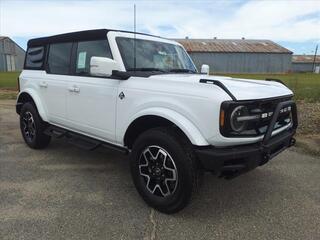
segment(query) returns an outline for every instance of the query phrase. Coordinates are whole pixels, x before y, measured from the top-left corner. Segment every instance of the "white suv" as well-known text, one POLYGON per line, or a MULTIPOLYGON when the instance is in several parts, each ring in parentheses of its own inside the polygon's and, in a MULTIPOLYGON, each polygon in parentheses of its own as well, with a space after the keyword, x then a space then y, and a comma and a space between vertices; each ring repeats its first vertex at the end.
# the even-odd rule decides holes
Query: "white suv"
POLYGON ((262 165, 295 142, 293 136, 297 127, 296 105, 292 100, 293 93, 283 83, 275 81, 259 81, 207 75, 208 68, 204 65, 202 73, 198 73, 196 68, 183 46, 174 41, 149 35, 122 31, 101 29, 71 33, 29 40, 24 69, 19 78, 20 92, 17 101, 16 110, 20 117, 20 125, 23 138, 29 147, 36 149, 45 148, 49 144, 51 137, 65 138, 70 142, 89 150, 102 146, 109 147, 130 154, 131 171, 135 186, 142 197, 149 205, 165 213, 177 212, 186 206, 197 187, 204 170, 212 172, 219 176, 231 178, 262 165))

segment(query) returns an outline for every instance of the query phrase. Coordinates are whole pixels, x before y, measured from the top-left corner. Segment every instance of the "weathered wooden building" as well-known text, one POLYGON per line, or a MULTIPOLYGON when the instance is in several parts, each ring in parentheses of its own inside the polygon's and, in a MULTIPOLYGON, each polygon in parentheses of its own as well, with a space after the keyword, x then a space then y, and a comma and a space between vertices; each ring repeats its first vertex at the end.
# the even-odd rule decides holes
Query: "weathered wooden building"
POLYGON ((1 36, 0 37, 0 71, 21 71, 23 67, 25 53, 24 49, 23 49, 11 39, 9 37, 1 36))

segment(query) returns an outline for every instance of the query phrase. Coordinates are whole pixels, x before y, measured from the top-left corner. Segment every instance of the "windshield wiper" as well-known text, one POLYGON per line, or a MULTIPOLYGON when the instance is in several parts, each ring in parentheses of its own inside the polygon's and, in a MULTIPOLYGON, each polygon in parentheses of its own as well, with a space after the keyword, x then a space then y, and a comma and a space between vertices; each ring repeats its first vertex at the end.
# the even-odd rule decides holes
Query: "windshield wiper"
POLYGON ((193 70, 189 69, 170 69, 169 72, 182 73, 197 73, 193 70))
POLYGON ((129 71, 153 71, 166 72, 165 70, 157 68, 130 68, 126 70, 129 71))

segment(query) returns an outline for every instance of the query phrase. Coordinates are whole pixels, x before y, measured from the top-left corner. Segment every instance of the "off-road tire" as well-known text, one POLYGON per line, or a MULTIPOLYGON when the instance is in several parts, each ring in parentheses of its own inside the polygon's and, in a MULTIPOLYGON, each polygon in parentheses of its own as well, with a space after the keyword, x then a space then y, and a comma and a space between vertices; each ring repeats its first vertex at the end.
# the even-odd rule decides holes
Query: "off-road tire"
MULTIPOLYGON (((134 143, 130 157, 130 165, 132 177, 137 190, 146 203, 150 206, 161 212, 169 214, 177 212, 186 207, 190 200, 192 195, 196 192, 200 184, 203 171, 201 170, 193 150, 192 145, 184 135, 172 127, 163 127, 159 128, 155 128, 142 133, 134 143), (177 172, 177 184, 175 190, 168 196, 157 196, 150 191, 147 187, 148 178, 141 176, 141 156, 147 147, 158 146, 165 150, 170 155, 174 162, 177 172)), ((160 186, 156 191, 160 192, 160 186)))
POLYGON ((30 148, 35 149, 42 149, 48 146, 51 140, 50 136, 44 134, 44 131, 48 125, 47 123, 42 120, 36 108, 33 103, 28 102, 23 105, 21 109, 20 116, 20 127, 21 133, 25 142, 30 148), (29 124, 30 129, 32 128, 33 130, 29 130, 29 134, 26 129, 26 125, 27 125, 29 124))

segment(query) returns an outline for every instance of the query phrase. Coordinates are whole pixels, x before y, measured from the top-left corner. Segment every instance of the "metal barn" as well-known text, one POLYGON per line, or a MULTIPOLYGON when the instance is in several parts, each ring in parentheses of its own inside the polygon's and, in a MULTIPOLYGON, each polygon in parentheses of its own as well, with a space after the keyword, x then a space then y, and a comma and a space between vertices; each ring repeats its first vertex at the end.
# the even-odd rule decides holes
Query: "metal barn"
POLYGON ((289 50, 269 40, 257 40, 235 39, 174 39, 183 45, 190 55, 199 70, 202 64, 209 64, 211 72, 220 73, 282 73, 289 72, 291 68, 291 62, 292 52, 289 50))
POLYGON ((9 37, 1 36, 0 37, 0 71, 21 71, 23 67, 25 52, 24 50, 11 39, 9 37))
POLYGON ((316 58, 315 59, 314 55, 293 55, 292 58, 292 71, 295 72, 313 72, 314 70, 314 60, 315 62, 315 66, 319 66, 320 64, 320 56, 316 56, 316 58))

